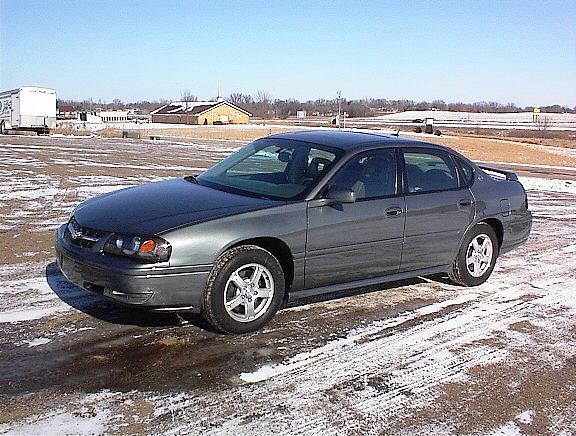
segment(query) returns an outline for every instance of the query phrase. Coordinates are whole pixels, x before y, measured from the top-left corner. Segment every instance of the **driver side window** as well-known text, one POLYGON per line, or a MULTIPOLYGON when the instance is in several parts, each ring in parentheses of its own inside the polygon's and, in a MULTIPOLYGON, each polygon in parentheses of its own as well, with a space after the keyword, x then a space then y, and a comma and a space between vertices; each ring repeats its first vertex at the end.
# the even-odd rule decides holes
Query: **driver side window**
POLYGON ((393 149, 370 151, 354 157, 344 165, 330 182, 329 187, 335 187, 353 189, 356 194, 357 200, 376 198, 395 195, 397 191, 396 174, 396 155, 393 149))

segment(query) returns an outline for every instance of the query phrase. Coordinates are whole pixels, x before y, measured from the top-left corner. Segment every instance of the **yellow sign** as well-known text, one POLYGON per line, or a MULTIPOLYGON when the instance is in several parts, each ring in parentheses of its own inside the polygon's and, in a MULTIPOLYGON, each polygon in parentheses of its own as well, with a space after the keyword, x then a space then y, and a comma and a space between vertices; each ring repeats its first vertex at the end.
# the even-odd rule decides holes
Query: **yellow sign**
POLYGON ((533 111, 535 114, 539 114, 541 111, 541 109, 539 108, 534 108, 533 111))

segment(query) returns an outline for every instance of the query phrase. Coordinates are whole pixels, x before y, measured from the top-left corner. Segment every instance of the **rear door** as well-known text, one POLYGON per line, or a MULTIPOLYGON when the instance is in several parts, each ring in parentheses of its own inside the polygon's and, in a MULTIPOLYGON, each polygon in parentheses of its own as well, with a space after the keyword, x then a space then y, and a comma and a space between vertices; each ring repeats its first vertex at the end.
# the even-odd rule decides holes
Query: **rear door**
POLYGON ((306 274, 305 287, 309 289, 317 287, 386 275, 397 272, 400 264, 404 226, 404 199, 399 189, 400 181, 397 169, 397 156, 394 149, 382 149, 366 152, 352 157, 338 172, 327 185, 326 190, 334 186, 354 189, 357 195, 356 203, 336 204, 322 207, 317 200, 312 200, 308 206, 308 231, 305 268, 306 274))
POLYGON ((459 182, 458 173, 453 160, 447 152, 436 149, 418 148, 410 149, 402 149, 404 164, 404 181, 406 205, 406 217, 405 238, 401 266, 401 271, 409 271, 451 264, 463 234, 474 218, 475 208, 473 196, 465 184, 459 182))
POLYGON ((11 95, 11 122, 12 128, 16 128, 20 127, 20 91, 19 91, 11 95))

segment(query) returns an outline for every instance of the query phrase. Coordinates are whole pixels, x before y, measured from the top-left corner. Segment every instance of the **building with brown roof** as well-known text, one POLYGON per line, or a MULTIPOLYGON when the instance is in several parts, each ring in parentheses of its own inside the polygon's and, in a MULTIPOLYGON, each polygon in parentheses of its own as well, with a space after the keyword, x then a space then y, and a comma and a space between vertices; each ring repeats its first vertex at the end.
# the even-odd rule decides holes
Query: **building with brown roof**
POLYGON ((229 102, 220 99, 217 101, 192 102, 180 101, 172 102, 151 112, 152 122, 164 123, 203 125, 228 124, 248 124, 249 120, 252 115, 251 113, 229 102))
POLYGON ((57 119, 75 119, 77 115, 77 113, 75 109, 72 105, 59 105, 57 108, 57 119))

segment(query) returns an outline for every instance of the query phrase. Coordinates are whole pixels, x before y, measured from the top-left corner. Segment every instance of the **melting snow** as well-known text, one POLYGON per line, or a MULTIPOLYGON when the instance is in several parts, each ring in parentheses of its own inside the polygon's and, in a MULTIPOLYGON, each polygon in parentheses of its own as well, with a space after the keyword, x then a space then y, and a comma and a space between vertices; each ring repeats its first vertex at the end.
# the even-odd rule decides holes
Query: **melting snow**
POLYGON ((535 414, 535 412, 531 410, 528 410, 521 413, 516 416, 516 420, 523 424, 531 424, 534 418, 535 414))
POLYGON ((20 435, 24 436, 33 435, 75 435, 79 436, 88 435, 98 435, 106 433, 107 425, 113 417, 108 409, 92 404, 107 400, 117 395, 105 391, 101 393, 87 395, 81 407, 76 411, 72 413, 62 409, 50 413, 29 418, 22 422, 15 424, 0 424, 0 433, 6 433, 12 435, 20 435))
POLYGON ((576 181, 572 180, 550 179, 531 177, 519 177, 519 180, 526 190, 538 191, 557 192, 576 194, 576 181))
POLYGON ((34 347, 44 345, 51 342, 51 339, 47 338, 37 338, 26 342, 29 346, 30 347, 34 347))

